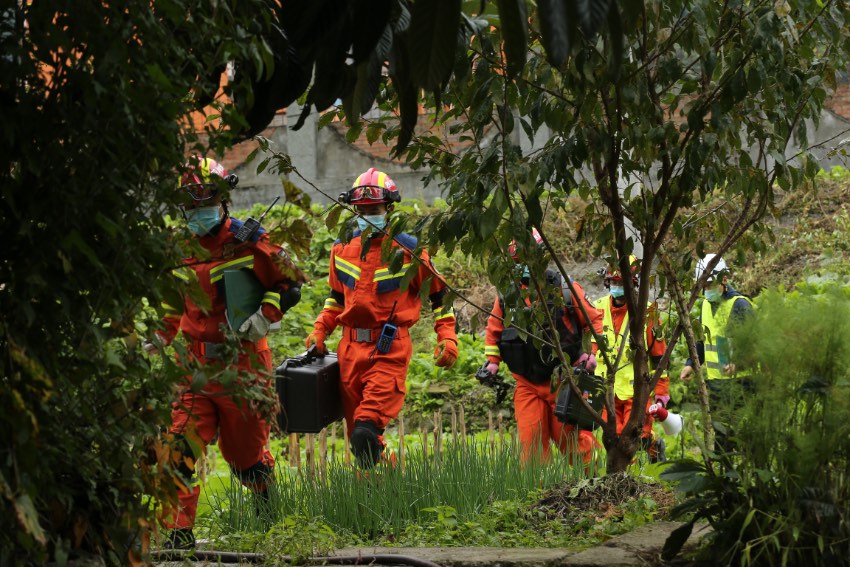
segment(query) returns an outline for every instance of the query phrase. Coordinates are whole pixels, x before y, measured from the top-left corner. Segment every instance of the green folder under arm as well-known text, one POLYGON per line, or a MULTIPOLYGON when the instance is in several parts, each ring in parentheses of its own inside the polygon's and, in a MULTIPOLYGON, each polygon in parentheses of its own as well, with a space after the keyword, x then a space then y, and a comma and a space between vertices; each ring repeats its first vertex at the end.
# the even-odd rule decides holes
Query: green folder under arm
POLYGON ((237 331, 244 322, 259 309, 266 290, 251 270, 226 270, 223 275, 225 290, 226 316, 229 326, 233 331, 237 331))

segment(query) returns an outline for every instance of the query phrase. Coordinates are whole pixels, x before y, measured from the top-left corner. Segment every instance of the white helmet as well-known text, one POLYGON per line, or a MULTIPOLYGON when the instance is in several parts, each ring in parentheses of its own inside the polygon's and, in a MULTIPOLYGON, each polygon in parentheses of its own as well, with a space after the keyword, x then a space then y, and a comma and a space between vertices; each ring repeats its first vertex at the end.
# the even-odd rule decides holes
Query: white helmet
MULTIPOLYGON (((709 263, 713 260, 716 254, 711 253, 705 255, 705 257, 699 260, 695 269, 695 280, 699 281, 709 263)), ((719 258, 710 275, 706 280, 708 283, 713 282, 716 276, 729 269, 722 257, 719 258)))

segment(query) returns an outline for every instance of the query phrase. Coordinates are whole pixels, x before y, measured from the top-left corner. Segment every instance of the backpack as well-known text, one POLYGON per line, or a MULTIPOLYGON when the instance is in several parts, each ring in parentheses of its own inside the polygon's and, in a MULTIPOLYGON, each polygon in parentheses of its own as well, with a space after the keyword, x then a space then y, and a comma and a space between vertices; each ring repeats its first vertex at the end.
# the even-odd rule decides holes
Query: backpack
MULTIPOLYGON (((521 339, 519 329, 509 326, 503 332, 498 345, 501 357, 511 372, 521 375, 534 383, 545 383, 550 381, 553 372, 560 365, 560 361, 551 346, 543 345, 538 350, 530 336, 525 340, 521 339)), ((553 300, 546 302, 555 323, 561 348, 570 360, 575 360, 581 352, 582 334, 571 292, 567 283, 558 272, 546 269, 545 278, 548 291, 554 288, 560 289, 564 302, 564 307, 556 306, 553 300), (574 330, 568 329, 563 320, 564 310, 574 330)), ((543 338, 551 342, 554 336, 547 324, 541 334, 543 338)), ((505 312, 504 298, 500 296, 500 303, 503 313, 505 312)))

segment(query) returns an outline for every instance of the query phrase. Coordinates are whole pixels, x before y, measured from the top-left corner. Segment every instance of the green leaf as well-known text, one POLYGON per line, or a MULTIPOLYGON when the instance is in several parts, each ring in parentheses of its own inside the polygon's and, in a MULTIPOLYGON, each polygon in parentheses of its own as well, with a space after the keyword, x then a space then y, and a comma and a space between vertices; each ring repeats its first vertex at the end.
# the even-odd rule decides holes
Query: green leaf
POLYGON ((538 0, 538 8, 537 12, 541 30, 543 45, 549 60, 553 67, 560 68, 566 60, 570 46, 570 37, 565 0, 538 0))
POLYGON ((154 63, 146 65, 146 69, 150 78, 157 84, 169 90, 172 88, 172 83, 163 71, 159 64, 154 63))
POLYGON ((494 234, 500 223, 502 218, 501 212, 496 202, 494 202, 489 206, 479 218, 478 229, 482 239, 487 239, 494 234))
POLYGON ((325 226, 330 230, 337 226, 341 214, 344 209, 340 206, 333 206, 328 213, 325 218, 325 226))
POLYGON ((390 77, 398 96, 400 120, 400 133, 393 151, 394 157, 399 157, 413 138, 414 129, 418 119, 418 90, 413 83, 408 66, 407 53, 407 47, 405 41, 399 41, 394 44, 391 63, 395 67, 396 73, 390 77))
POLYGON ((391 49, 393 38, 391 26, 388 24, 373 51, 367 60, 359 64, 356 71, 356 82, 351 94, 343 99, 343 106, 347 115, 351 120, 355 120, 370 110, 375 100, 383 77, 382 73, 383 63, 391 49))
POLYGON ((514 78, 520 75, 525 65, 528 47, 528 32, 526 0, 497 0, 498 8, 505 54, 507 61, 507 71, 509 77, 514 78))
POLYGON ((441 87, 449 77, 454 63, 454 55, 457 43, 457 35, 460 24, 461 0, 417 0, 413 4, 409 31, 411 76, 416 85, 427 90, 435 90, 441 87))
POLYGON ((16 497, 14 503, 15 512, 20 526, 31 536, 42 545, 46 545, 46 538, 45 533, 39 521, 39 516, 31 499, 28 494, 21 494, 16 497))
POLYGON ((661 556, 663 560, 670 561, 678 555, 685 543, 693 532, 694 522, 692 521, 681 526, 672 531, 665 541, 661 556))
POLYGON ((576 0, 576 8, 581 26, 585 36, 590 39, 594 37, 601 25, 606 19, 608 15, 608 11, 611 4, 611 0, 576 0))
POLYGON ((394 274, 398 273, 401 269, 403 265, 405 257, 405 251, 399 248, 395 250, 393 256, 388 265, 390 272, 394 274))

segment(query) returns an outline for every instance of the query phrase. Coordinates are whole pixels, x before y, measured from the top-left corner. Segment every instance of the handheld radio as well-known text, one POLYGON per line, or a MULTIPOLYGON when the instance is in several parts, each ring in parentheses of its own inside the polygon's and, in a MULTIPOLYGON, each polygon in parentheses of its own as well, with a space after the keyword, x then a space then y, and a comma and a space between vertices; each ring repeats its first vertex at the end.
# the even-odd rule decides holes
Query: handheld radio
POLYGON ((262 214, 257 220, 252 217, 249 217, 240 228, 234 237, 234 240, 240 243, 243 243, 249 240, 256 232, 260 227, 262 221, 267 214, 280 198, 278 195, 271 204, 262 214))
POLYGON ((381 333, 376 343, 376 351, 384 354, 388 353, 397 334, 397 326, 392 323, 394 311, 397 304, 397 300, 393 305, 392 309, 386 323, 382 327, 381 333))

